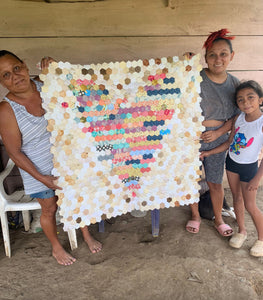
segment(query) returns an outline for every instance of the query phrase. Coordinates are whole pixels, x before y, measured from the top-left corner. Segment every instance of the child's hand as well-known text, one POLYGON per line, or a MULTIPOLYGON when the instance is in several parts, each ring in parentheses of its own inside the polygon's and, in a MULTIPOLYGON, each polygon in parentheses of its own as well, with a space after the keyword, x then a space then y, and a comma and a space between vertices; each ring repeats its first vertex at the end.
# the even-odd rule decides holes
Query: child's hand
POLYGON ((207 131, 203 133, 202 133, 200 138, 206 143, 210 143, 214 141, 219 137, 216 131, 212 131, 210 130, 208 131, 207 131))
POLYGON ((210 155, 209 151, 202 151, 200 154, 199 158, 203 161, 205 157, 211 156, 210 155))
POLYGON ((248 191, 253 191, 257 190, 258 186, 259 186, 259 182, 256 177, 256 175, 254 178, 249 181, 247 187, 248 191))

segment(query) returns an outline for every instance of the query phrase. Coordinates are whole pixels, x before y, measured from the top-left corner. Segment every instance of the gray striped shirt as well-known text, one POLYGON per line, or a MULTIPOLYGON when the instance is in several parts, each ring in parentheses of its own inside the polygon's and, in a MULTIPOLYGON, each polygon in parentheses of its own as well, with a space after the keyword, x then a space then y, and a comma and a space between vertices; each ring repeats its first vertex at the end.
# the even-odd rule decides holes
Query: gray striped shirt
MULTIPOLYGON (((51 175, 51 171, 53 167, 53 156, 50 152, 51 145, 50 142, 50 133, 46 130, 47 124, 47 120, 45 120, 44 116, 38 117, 28 113, 25 107, 5 97, 4 100, 8 102, 11 106, 14 112, 22 137, 22 141, 21 152, 25 154, 32 162, 40 173, 44 175, 51 175)), ((29 174, 20 168, 19 170, 22 177, 25 191, 26 195, 27 194, 37 193, 48 189, 49 188, 34 178, 29 174)), ((38 91, 40 91, 43 84, 37 81, 33 81, 36 85, 38 91)))

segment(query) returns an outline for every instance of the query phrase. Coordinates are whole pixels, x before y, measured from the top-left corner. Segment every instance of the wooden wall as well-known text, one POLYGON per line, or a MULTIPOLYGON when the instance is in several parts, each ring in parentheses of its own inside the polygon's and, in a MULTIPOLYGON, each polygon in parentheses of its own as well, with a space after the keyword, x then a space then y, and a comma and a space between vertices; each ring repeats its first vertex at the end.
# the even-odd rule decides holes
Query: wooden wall
POLYGON ((43 0, 1 0, 0 9, 0 48, 13 51, 19 56, 26 61, 33 75, 39 72, 35 67, 40 58, 47 55, 59 60, 82 64, 136 59, 167 56, 181 56, 186 50, 198 53, 202 52, 202 45, 208 33, 223 28, 228 28, 236 38, 233 43, 236 52, 235 57, 228 70, 241 79, 257 79, 263 86, 263 0, 213 0, 110 0, 87 2, 69 2, 60 0, 56 2, 48 3, 43 0))

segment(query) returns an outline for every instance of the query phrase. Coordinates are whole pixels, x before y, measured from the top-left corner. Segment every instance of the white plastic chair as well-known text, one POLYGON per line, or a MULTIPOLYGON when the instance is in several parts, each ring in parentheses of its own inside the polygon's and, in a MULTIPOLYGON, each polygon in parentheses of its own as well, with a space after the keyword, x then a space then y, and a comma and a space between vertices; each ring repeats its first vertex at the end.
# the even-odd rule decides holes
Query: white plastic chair
POLYGON ((68 236, 70 244, 71 250, 77 249, 78 247, 77 241, 76 230, 73 228, 71 228, 67 230, 68 234, 68 236))
POLYGON ((12 170, 15 164, 10 158, 4 170, 0 172, 0 213, 2 230, 5 250, 6 256, 11 257, 11 250, 8 224, 7 213, 9 211, 22 211, 23 221, 26 232, 30 229, 30 210, 42 209, 37 200, 30 198, 30 196, 25 195, 23 191, 17 191, 10 195, 7 195, 4 188, 4 183, 3 185, 4 180, 9 174, 12 170))

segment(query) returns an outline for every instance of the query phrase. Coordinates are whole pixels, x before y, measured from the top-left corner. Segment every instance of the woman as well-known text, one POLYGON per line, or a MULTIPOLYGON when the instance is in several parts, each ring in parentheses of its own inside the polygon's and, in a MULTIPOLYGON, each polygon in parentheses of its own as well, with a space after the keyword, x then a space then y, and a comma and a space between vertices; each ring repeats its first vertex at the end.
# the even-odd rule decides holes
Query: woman
MULTIPOLYGON (((201 85, 201 106, 204 118, 203 124, 205 131, 201 136, 202 141, 200 151, 210 150, 224 143, 228 138, 227 132, 231 129, 233 117, 237 114, 237 109, 235 105, 234 98, 235 89, 239 82, 237 78, 226 72, 226 70, 234 55, 231 41, 234 37, 227 36, 228 30, 224 29, 211 33, 204 44, 206 50, 205 59, 208 66, 201 71, 202 80, 201 85)), ((204 159, 203 164, 207 182, 210 192, 215 218, 215 227, 222 236, 229 236, 233 234, 233 230, 229 225, 225 224, 222 218, 222 209, 224 196, 224 192, 222 183, 224 171, 225 152, 216 154, 204 159)), ((192 219, 186 224, 186 230, 192 233, 198 233, 201 221, 198 209, 198 203, 191 205, 192 219)))
MULTIPOLYGON (((45 111, 42 106, 42 100, 39 93, 43 83, 37 78, 31 80, 28 69, 24 62, 14 54, 3 49, 0 53, 0 83, 9 91, 0 104, 0 134, 9 156, 19 168, 23 181, 25 192, 38 200, 41 206, 42 212, 40 220, 43 231, 51 243, 52 247, 52 254, 59 264, 64 265, 70 265, 75 262, 75 258, 65 251, 57 238, 56 221, 55 216, 57 208, 56 198, 54 190, 62 188, 57 186, 55 182, 57 178, 51 175, 51 171, 53 167, 50 149, 51 145, 49 139, 51 134, 46 130, 47 122, 44 117, 45 111)), ((82 229, 84 238, 92 252, 98 252, 101 248, 101 244, 93 239, 88 231, 87 227, 82 229)), ((50 58, 44 58, 41 62, 41 69, 47 68, 52 59, 50 58)))

